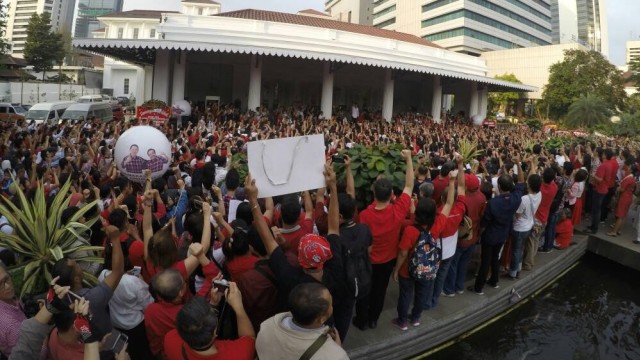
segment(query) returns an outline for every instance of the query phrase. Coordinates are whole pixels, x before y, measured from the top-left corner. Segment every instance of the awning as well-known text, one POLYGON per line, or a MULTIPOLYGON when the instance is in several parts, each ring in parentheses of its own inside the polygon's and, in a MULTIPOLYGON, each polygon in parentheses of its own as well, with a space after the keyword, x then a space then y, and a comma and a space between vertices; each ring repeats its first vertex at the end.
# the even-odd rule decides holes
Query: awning
POLYGON ((252 54, 310 59, 379 67, 423 73, 477 82, 489 86, 489 91, 515 91, 532 92, 539 91, 537 87, 505 81, 493 78, 436 68, 370 58, 353 56, 335 53, 324 53, 305 50, 222 44, 211 42, 181 42, 151 39, 147 40, 134 39, 77 39, 72 42, 75 47, 97 54, 111 57, 138 64, 154 65, 155 59, 155 50, 160 49, 252 54))

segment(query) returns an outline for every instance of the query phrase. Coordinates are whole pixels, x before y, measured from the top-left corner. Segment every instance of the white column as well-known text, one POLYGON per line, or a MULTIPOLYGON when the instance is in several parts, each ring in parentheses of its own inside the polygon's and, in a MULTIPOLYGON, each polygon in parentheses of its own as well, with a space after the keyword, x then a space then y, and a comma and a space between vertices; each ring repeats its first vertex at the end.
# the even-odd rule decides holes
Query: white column
POLYGON ((144 81, 143 88, 144 90, 141 98, 136 99, 136 104, 139 105, 146 101, 152 99, 153 85, 153 81, 154 67, 149 65, 144 67, 144 81))
POLYGON ((469 91, 470 95, 469 99, 470 98, 468 110, 467 115, 470 118, 474 117, 473 116, 478 114, 478 96, 477 83, 475 82, 471 82, 470 85, 470 89, 469 91))
POLYGON ((107 89, 112 89, 114 88, 112 78, 112 66, 113 62, 114 61, 109 58, 105 58, 105 60, 103 72, 103 83, 102 88, 107 89))
POLYGON ((394 93, 394 80, 392 76, 392 69, 385 69, 385 78, 384 83, 383 98, 382 115, 384 119, 388 122, 392 122, 393 111, 394 93))
POLYGON ((478 90, 479 102, 478 114, 484 119, 487 115, 488 101, 488 88, 484 85, 481 90, 478 90))
POLYGON ((439 123, 441 122, 442 98, 442 92, 441 77, 436 74, 433 78, 433 95, 432 100, 431 111, 432 117, 434 122, 439 123))
POLYGON ((334 84, 334 75, 331 69, 331 63, 327 60, 323 65, 323 80, 322 89, 321 106, 321 110, 324 115, 327 119, 331 118, 332 114, 332 107, 334 84))
MULTIPOLYGON (((133 91, 130 92, 134 95, 137 102, 143 100, 145 92, 145 82, 146 78, 145 67, 138 67, 136 70, 136 79, 133 91)), ((125 94, 126 96, 130 96, 132 94, 125 94)))
POLYGON ((452 99, 453 95, 449 94, 447 94, 443 96, 443 108, 446 110, 450 110, 451 108, 452 99))
POLYGON ((174 67, 173 74, 172 95, 170 100, 174 103, 179 100, 184 100, 185 94, 186 70, 186 64, 187 54, 184 50, 179 52, 174 56, 173 67, 174 67))
POLYGON ((253 54, 251 56, 250 68, 249 85, 248 103, 247 105, 249 110, 254 110, 261 105, 261 88, 262 66, 262 60, 259 55, 253 54))
POLYGON ((171 62, 170 50, 162 49, 158 49, 156 52, 156 59, 153 74, 153 90, 152 97, 157 100, 168 102, 169 98, 169 78, 171 62))

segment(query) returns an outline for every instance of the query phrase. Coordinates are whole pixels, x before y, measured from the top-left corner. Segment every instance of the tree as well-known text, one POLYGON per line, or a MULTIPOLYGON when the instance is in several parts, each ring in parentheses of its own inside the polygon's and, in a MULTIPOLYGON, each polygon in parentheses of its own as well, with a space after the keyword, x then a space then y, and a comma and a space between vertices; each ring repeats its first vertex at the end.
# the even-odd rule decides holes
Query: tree
POLYGON ((608 119, 609 111, 605 102, 602 100, 590 94, 589 95, 581 97, 570 105, 565 123, 569 128, 585 128, 590 129, 597 125, 607 123, 608 119))
POLYGON ((42 79, 44 80, 46 71, 50 71, 55 64, 61 64, 65 55, 64 46, 61 34, 52 32, 50 22, 51 22, 49 13, 45 12, 42 14, 33 14, 27 27, 27 36, 24 51, 24 57, 28 64, 32 65, 35 72, 43 72, 42 79))
POLYGON ((585 97, 590 94, 602 100, 607 108, 612 111, 618 111, 623 109, 626 96, 623 83, 622 72, 596 51, 586 51, 574 49, 564 51, 564 60, 551 66, 549 79, 542 96, 549 109, 549 114, 556 119, 566 115, 571 104, 581 97, 585 97))
POLYGON ((5 54, 10 50, 10 46, 6 39, 6 31, 7 21, 8 5, 0 3, 0 56, 5 54))
MULTIPOLYGON (((493 92, 489 94, 489 100, 491 104, 491 110, 494 112, 498 111, 506 114, 507 109, 515 102, 521 97, 521 93, 517 92, 493 92)), ((496 75, 495 78, 498 79, 521 84, 522 83, 513 73, 509 74, 505 73, 504 75, 496 75)))

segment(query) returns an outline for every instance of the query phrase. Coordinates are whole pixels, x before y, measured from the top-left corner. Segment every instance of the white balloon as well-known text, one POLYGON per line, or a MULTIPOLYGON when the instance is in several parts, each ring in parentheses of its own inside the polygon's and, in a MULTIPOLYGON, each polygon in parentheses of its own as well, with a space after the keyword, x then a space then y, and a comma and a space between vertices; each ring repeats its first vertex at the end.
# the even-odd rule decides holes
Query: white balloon
POLYGON ((172 107, 172 111, 174 115, 179 116, 190 116, 191 114, 191 106, 188 101, 184 100, 177 100, 179 101, 175 101, 172 107))
POLYGON ((139 183, 144 183, 145 179, 144 173, 147 168, 152 171, 152 179, 158 178, 165 174, 171 163, 171 145, 165 134, 151 126, 135 126, 124 132, 118 139, 115 145, 115 150, 114 159, 120 172, 130 180, 139 183))
POLYGON ((475 115, 471 117, 472 121, 473 124, 477 126, 482 126, 482 124, 485 119, 480 115, 475 115))

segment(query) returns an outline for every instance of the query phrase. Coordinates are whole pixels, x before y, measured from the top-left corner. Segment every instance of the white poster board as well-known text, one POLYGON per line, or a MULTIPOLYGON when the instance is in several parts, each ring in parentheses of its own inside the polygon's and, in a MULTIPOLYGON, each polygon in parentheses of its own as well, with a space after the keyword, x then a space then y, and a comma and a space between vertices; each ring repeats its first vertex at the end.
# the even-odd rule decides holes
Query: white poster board
POLYGON ((248 167, 259 191, 259 198, 269 197, 299 192, 306 190, 321 188, 326 186, 323 173, 325 161, 325 148, 323 135, 306 136, 248 142, 248 167))

